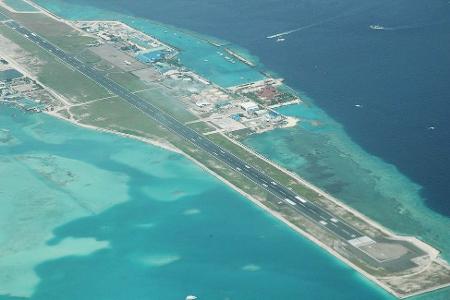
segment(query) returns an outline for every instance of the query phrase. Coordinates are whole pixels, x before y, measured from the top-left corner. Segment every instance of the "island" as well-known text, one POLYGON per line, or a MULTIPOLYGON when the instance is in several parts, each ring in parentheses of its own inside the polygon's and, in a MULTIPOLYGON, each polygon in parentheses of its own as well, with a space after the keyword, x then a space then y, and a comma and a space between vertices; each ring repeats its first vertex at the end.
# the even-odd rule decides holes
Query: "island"
POLYGON ((450 266, 439 254, 439 250, 415 237, 397 235, 308 182, 241 143, 242 139, 249 135, 294 125, 302 121, 278 113, 275 109, 280 106, 302 103, 301 98, 279 78, 261 70, 244 54, 218 42, 161 24, 156 24, 154 33, 146 32, 122 22, 103 20, 64 20, 30 1, 20 0, 18 6, 16 2, 0 0, 0 102, 5 105, 11 105, 32 113, 45 113, 81 126, 134 138, 181 153, 259 206, 286 224, 397 297, 404 298, 450 286, 450 266), (198 51, 207 51, 208 58, 197 59, 193 53, 186 53, 182 46, 186 42, 198 43, 198 51))

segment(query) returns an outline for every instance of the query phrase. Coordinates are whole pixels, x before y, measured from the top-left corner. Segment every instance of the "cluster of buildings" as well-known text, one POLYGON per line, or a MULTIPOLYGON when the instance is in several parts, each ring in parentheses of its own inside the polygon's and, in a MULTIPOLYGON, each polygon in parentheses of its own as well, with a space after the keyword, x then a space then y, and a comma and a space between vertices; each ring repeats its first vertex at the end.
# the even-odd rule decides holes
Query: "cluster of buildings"
POLYGON ((233 92, 241 94, 248 98, 253 100, 261 104, 268 106, 272 106, 276 107, 279 106, 292 104, 301 102, 300 98, 296 94, 295 92, 283 84, 283 80, 279 78, 267 78, 267 79, 259 81, 241 85, 230 88, 233 92))
POLYGON ((50 108, 46 99, 49 100, 52 96, 33 80, 29 78, 10 66, 6 60, 0 58, 0 102, 10 104, 25 110, 39 112, 50 108))
MULTIPOLYGON (((152 37, 134 29, 121 22, 109 21, 79 21, 74 23, 74 25, 86 32, 95 35, 99 37, 103 43, 112 43, 123 51, 133 55, 138 60, 144 63, 152 63, 174 57, 178 52, 173 48, 152 37)), ((98 44, 94 44, 93 46, 98 46, 98 44)))
POLYGON ((283 126, 285 119, 282 115, 264 106, 241 95, 213 86, 209 87, 191 94, 190 96, 185 98, 186 105, 193 113, 198 115, 216 126, 225 132, 230 132, 243 129, 249 129, 255 132, 261 132, 273 129, 273 128, 283 126))
POLYGON ((179 53, 176 49, 150 36, 136 30, 120 22, 98 21, 81 21, 73 23, 79 28, 100 38, 98 44, 91 45, 92 51, 125 71, 130 72, 147 82, 157 82, 176 92, 180 99, 180 105, 184 105, 186 109, 203 119, 207 119, 225 132, 229 132, 247 128, 254 132, 261 132, 285 125, 287 119, 271 109, 270 105, 279 103, 289 98, 291 100, 297 99, 295 95, 281 91, 282 79, 267 78, 263 80, 229 88, 223 88, 212 83, 196 73, 186 69, 175 57, 179 53))

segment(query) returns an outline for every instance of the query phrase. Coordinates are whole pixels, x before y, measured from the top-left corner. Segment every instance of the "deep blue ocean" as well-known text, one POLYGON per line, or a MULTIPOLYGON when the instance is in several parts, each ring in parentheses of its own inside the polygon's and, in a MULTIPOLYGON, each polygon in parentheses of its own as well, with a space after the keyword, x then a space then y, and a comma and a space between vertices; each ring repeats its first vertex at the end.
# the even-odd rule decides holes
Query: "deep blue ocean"
POLYGON ((450 216, 450 33, 450 2, 446 0, 423 1, 419 0, 341 0, 249 0, 245 1, 229 0, 154 0, 150 1, 94 0, 67 0, 66 2, 84 3, 123 12, 173 25, 227 40, 248 49, 268 68, 283 76, 289 85, 306 93, 315 103, 343 126, 352 139, 369 152, 396 166, 404 174, 423 187, 422 195, 429 207, 443 215, 450 216), (276 43, 265 36, 306 26, 306 28, 286 36, 284 43, 276 43), (381 25, 385 30, 371 30, 369 25, 381 25), (362 106, 360 110, 355 110, 355 103, 362 106))

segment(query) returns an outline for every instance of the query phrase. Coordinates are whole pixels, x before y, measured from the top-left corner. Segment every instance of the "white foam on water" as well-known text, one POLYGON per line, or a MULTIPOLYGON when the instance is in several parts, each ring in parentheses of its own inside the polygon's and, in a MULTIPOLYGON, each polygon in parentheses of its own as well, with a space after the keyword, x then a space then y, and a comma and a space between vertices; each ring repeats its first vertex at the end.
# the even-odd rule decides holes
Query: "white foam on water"
POLYGON ((182 213, 185 215, 194 215, 199 214, 202 212, 198 209, 190 209, 186 210, 182 213))
POLYGON ((253 264, 249 264, 242 267, 242 269, 243 271, 254 272, 261 270, 261 267, 259 265, 253 264))
POLYGON ((142 264, 153 267, 162 267, 173 263, 181 259, 181 257, 177 255, 171 254, 158 254, 156 255, 149 255, 138 258, 138 262, 142 263, 142 264))

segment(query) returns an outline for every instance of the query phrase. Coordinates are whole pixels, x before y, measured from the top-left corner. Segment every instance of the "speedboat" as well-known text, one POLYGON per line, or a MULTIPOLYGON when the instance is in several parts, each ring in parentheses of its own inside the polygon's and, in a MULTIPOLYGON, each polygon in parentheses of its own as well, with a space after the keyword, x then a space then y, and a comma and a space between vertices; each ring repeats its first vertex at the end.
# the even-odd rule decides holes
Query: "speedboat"
POLYGON ((374 25, 371 25, 368 27, 374 30, 381 30, 385 29, 385 27, 377 24, 372 24, 374 25))

